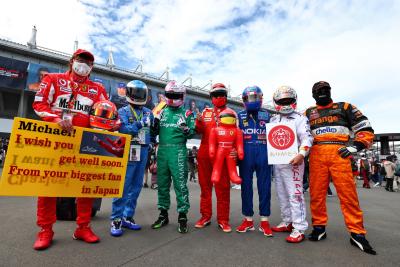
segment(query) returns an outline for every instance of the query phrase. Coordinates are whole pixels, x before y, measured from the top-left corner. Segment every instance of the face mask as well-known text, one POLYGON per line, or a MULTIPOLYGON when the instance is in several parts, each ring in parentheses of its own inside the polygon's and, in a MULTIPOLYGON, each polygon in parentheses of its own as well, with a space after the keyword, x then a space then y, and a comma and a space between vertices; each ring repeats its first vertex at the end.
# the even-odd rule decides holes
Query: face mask
POLYGON ((72 67, 72 68, 76 74, 78 74, 80 76, 88 76, 92 69, 93 68, 89 66, 85 63, 80 62, 76 61, 74 61, 72 67))
POLYGON ((332 102, 330 90, 329 88, 322 88, 314 92, 313 93, 313 97, 316 101, 317 105, 321 106, 325 106, 332 102))
POLYGON ((225 106, 227 102, 227 98, 225 97, 213 97, 212 100, 213 105, 216 107, 221 107, 225 106))

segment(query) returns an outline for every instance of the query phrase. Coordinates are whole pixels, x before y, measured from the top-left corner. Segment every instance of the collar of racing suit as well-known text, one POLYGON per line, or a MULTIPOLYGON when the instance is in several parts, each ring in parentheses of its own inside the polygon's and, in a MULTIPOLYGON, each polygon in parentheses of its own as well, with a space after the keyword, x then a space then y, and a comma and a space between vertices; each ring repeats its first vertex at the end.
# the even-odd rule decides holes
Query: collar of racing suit
POLYGON ((83 83, 83 82, 87 81, 89 76, 80 76, 75 73, 72 71, 69 72, 69 77, 75 82, 79 83, 83 83))
POLYGON ((332 101, 327 105, 323 106, 317 105, 317 109, 324 109, 331 108, 333 105, 333 101, 332 101))

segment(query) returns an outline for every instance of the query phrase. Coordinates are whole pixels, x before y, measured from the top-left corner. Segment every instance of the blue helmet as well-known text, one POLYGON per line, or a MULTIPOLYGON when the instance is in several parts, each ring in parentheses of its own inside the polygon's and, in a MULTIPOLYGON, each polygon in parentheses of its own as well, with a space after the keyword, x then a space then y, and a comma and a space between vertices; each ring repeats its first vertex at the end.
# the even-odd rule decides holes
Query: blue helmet
POLYGON ((134 80, 129 82, 126 86, 126 100, 130 103, 136 105, 142 105, 142 106, 146 104, 148 95, 148 89, 145 83, 139 80, 134 80))
POLYGON ((262 104, 263 98, 263 93, 261 89, 257 86, 250 86, 245 88, 242 94, 242 99, 245 105, 247 111, 256 111, 260 110, 262 104))

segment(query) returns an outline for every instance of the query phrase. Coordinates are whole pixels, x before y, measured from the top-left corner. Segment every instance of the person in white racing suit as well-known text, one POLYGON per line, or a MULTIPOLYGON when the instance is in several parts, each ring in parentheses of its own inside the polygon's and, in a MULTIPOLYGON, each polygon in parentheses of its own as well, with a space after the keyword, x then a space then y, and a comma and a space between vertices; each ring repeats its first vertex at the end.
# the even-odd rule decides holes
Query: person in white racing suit
POLYGON ((273 101, 278 115, 271 118, 271 123, 294 123, 295 125, 299 149, 299 153, 290 161, 290 164, 284 164, 274 165, 275 183, 277 195, 280 205, 282 222, 271 229, 276 232, 292 232, 285 240, 291 243, 298 243, 304 240, 305 236, 304 234, 308 227, 306 219, 306 209, 303 192, 304 159, 307 155, 312 144, 313 140, 310 130, 309 122, 307 117, 295 111, 297 103, 297 95, 294 89, 288 86, 281 86, 274 92, 273 101))

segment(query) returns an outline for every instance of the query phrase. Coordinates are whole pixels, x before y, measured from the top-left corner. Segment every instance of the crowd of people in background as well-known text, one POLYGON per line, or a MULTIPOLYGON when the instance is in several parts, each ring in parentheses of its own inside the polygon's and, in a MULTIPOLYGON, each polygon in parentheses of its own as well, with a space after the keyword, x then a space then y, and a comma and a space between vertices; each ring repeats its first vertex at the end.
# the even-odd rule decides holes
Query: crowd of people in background
POLYGON ((8 138, 1 138, 0 136, 0 166, 1 168, 4 164, 6 153, 8 148, 9 140, 8 138))
MULTIPOLYGON (((353 174, 356 185, 358 179, 363 181, 362 187, 368 189, 380 187, 384 187, 386 191, 391 192, 399 192, 400 174, 400 162, 395 154, 389 155, 382 159, 375 159, 367 157, 366 153, 362 152, 355 158, 353 157, 351 158, 353 174)), ((306 164, 304 176, 303 187, 303 191, 307 192, 309 187, 308 180, 308 164, 306 164)), ((329 185, 328 190, 328 197, 333 196, 332 190, 329 185)))

